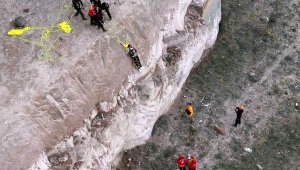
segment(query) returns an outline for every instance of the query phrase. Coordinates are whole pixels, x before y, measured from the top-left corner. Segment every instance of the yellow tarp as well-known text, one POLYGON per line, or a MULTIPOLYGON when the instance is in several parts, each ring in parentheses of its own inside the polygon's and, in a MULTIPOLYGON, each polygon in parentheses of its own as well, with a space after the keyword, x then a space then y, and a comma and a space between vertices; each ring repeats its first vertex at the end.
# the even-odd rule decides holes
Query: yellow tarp
POLYGON ((27 31, 32 29, 33 28, 26 26, 28 27, 20 28, 16 28, 10 30, 10 32, 9 30, 7 34, 10 36, 17 36, 21 35, 27 31))

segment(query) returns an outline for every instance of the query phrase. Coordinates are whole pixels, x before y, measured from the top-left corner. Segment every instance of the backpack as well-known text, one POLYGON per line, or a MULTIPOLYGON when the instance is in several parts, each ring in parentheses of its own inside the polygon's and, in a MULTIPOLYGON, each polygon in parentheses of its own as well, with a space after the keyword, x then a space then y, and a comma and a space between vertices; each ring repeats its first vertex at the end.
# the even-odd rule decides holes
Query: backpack
POLYGON ((89 10, 88 14, 90 17, 94 17, 96 15, 95 6, 92 4, 89 10))

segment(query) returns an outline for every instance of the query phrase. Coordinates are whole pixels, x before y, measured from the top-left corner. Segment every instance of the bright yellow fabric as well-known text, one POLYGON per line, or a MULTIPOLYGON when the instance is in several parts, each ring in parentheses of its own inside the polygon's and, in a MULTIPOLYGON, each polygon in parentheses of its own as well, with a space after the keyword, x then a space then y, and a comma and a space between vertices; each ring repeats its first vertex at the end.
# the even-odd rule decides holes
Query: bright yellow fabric
POLYGON ((67 21, 64 21, 58 24, 58 28, 63 32, 68 34, 69 33, 72 31, 72 28, 67 21))
POLYGON ((26 26, 28 27, 20 28, 14 28, 10 30, 7 34, 10 36, 17 36, 21 35, 27 31, 33 28, 26 26))
POLYGON ((129 45, 129 43, 127 42, 122 46, 126 49, 128 49, 129 45))

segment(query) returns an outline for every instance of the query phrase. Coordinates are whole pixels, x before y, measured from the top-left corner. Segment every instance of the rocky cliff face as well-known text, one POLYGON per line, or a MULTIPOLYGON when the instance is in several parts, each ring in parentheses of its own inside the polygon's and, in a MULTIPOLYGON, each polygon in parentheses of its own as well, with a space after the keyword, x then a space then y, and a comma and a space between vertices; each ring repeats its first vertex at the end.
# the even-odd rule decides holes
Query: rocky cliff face
MULTIPOLYGON (((212 47, 217 35, 219 22, 221 17, 220 0, 186 0, 144 1, 140 0, 120 1, 109 1, 114 21, 107 21, 106 27, 109 31, 104 33, 91 26, 86 22, 77 17, 70 22, 74 30, 69 36, 51 37, 47 40, 50 44, 54 41, 51 55, 59 61, 49 62, 37 59, 42 55, 40 49, 34 44, 27 43, 16 38, 6 37, 1 37, 1 46, 3 50, 1 58, 1 106, 0 131, 1 137, 0 160, 3 169, 65 169, 69 168, 78 169, 110 169, 118 161, 119 155, 122 151, 143 143, 149 138, 153 125, 160 115, 165 113, 181 88, 194 64, 199 61, 204 50, 212 47), (119 44, 116 37, 125 37, 138 50, 143 67, 138 72, 132 65, 130 59, 119 44)), ((73 11, 59 12, 66 6, 59 2, 42 2, 33 0, 20 2, 25 4, 13 8, 14 4, 6 2, 2 8, 4 19, 0 21, 3 26, 2 35, 11 27, 7 23, 10 17, 24 12, 30 25, 52 25, 72 15, 73 11), (40 6, 50 6, 45 9, 40 6)), ((34 41, 39 39, 40 32, 32 29, 24 38, 34 41)))

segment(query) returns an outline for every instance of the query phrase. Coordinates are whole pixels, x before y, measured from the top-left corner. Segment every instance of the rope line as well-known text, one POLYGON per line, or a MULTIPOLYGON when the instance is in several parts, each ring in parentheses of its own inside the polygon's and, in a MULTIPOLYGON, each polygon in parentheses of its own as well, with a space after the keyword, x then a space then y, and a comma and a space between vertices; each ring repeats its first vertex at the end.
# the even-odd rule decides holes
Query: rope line
MULTIPOLYGON (((15 28, 11 30, 7 33, 8 35, 18 39, 19 40, 28 43, 30 43, 36 46, 41 49, 40 57, 38 58, 43 59, 50 61, 54 61, 53 55, 52 57, 50 53, 50 52, 52 48, 53 48, 55 44, 64 33, 66 34, 70 33, 72 29, 70 25, 71 22, 74 16, 74 13, 68 20, 64 20, 63 15, 62 17, 63 14, 69 12, 72 7, 72 5, 66 3, 66 0, 64 0, 58 13, 58 15, 50 26, 42 26, 26 27, 22 29, 19 29, 15 28), (27 39, 23 34, 30 30, 41 30, 42 32, 40 37, 39 40, 35 40, 37 41, 27 39), (52 43, 51 43, 47 45, 46 43, 48 39, 50 39, 56 32, 59 32, 59 34, 52 43), (63 22, 57 24, 58 20, 63 20, 63 22)), ((55 50, 56 52, 60 54, 59 52, 55 50)))
MULTIPOLYGON (((27 27, 20 29, 15 28, 11 30, 7 33, 8 35, 18 39, 19 40, 37 46, 41 50, 40 54, 39 59, 50 61, 54 61, 54 57, 50 54, 52 50, 57 42, 63 35, 63 34, 67 34, 71 32, 72 28, 70 24, 74 18, 75 14, 74 12, 68 20, 64 20, 63 14, 68 12, 72 10, 72 3, 66 3, 66 0, 61 3, 62 4, 59 11, 57 16, 53 22, 50 26, 39 26, 27 27), (37 41, 27 39, 24 34, 26 32, 32 30, 42 30, 41 35, 37 41), (51 37, 55 36, 55 33, 59 33, 58 36, 51 42, 47 44, 47 40, 51 39, 51 37), (61 19, 63 22, 58 23, 61 19)), ((129 42, 126 37, 122 32, 123 30, 121 25, 124 25, 125 19, 123 19, 119 22, 113 22, 104 26, 108 28, 108 32, 114 40, 121 44, 123 48, 127 51, 129 42)), ((87 0, 87 1, 83 2, 84 6, 91 5, 91 2, 87 0)), ((57 53, 60 54, 57 50, 53 50, 57 53)))

